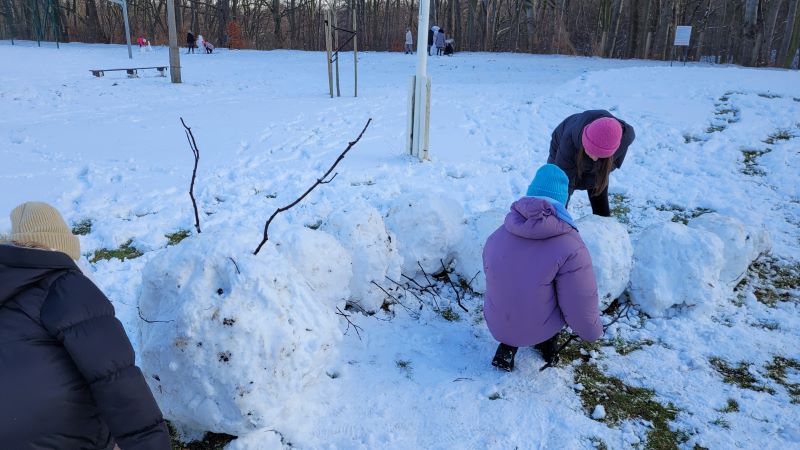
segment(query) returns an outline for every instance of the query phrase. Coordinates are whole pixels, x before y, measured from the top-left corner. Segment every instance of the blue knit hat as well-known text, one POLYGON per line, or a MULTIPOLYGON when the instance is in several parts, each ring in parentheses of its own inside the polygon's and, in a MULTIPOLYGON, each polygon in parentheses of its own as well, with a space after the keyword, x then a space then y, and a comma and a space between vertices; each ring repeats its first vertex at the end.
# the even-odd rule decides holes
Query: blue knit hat
POLYGON ((567 176, 563 170, 554 164, 546 164, 538 169, 534 178, 527 190, 527 196, 534 196, 547 197, 557 201, 566 206, 568 198, 569 181, 567 176))

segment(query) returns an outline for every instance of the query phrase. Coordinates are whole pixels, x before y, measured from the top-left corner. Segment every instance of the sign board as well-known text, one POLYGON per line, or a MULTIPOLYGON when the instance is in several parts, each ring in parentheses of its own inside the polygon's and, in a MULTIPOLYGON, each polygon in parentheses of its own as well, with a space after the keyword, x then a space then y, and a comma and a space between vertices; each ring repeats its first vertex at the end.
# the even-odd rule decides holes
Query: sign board
POLYGON ((690 46, 690 38, 691 34, 692 26, 677 26, 676 29, 674 41, 674 46, 690 46))

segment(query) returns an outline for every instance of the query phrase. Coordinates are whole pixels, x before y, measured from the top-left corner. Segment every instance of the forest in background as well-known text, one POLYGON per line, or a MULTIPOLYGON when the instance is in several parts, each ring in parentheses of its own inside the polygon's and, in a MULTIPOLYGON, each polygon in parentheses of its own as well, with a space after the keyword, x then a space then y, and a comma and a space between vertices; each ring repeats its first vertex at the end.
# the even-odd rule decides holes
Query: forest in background
MULTIPOLYGON (((800 42, 800 0, 431 0, 431 25, 439 25, 454 42, 456 51, 517 52, 667 60, 685 55, 689 59, 754 66, 797 67, 797 55, 800 42), (675 27, 688 24, 693 27, 690 47, 673 48, 675 27)), ((375 51, 402 51, 406 28, 411 28, 416 38, 418 0, 168 0, 175 2, 180 44, 188 30, 200 34, 218 46, 226 42, 234 48, 323 50, 325 46, 323 19, 326 8, 335 11, 340 29, 358 29, 358 50, 375 51)), ((60 42, 125 43, 122 9, 108 0, 0 0, 0 39, 56 40, 60 42)), ((166 0, 127 0, 132 39, 143 36, 155 45, 167 43, 166 0)))

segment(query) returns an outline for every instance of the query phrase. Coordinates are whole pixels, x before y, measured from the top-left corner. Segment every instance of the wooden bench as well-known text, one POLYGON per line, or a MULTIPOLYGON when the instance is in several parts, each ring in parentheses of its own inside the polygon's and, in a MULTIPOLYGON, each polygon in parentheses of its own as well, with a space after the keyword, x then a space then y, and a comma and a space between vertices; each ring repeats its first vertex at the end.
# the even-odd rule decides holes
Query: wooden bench
POLYGON ((103 77, 105 72, 114 71, 126 71, 129 78, 133 78, 138 77, 138 70, 154 69, 158 71, 160 76, 164 77, 166 76, 167 66, 156 66, 152 67, 125 68, 111 69, 92 69, 90 70, 95 77, 103 77))

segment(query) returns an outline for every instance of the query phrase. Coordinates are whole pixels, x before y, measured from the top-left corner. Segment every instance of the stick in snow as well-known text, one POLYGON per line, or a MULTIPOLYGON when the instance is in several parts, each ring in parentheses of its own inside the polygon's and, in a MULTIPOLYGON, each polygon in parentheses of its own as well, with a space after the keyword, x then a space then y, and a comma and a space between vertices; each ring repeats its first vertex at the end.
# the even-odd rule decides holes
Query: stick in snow
POLYGON ((198 166, 200 154, 194 137, 190 127, 187 126, 181 116, 180 120, 184 128, 189 144, 194 156, 194 165, 190 187, 190 196, 193 205, 195 218, 195 226, 198 233, 201 233, 199 215, 196 201, 194 195, 194 188, 198 166))
POLYGON ((336 314, 341 316, 347 321, 348 325, 346 330, 344 334, 347 334, 352 325, 360 341, 361 339, 359 330, 363 330, 362 328, 351 321, 350 316, 352 315, 344 313, 338 306, 336 309, 337 310, 336 314))
POLYGON ((263 239, 253 253, 254 255, 258 254, 262 247, 268 240, 268 229, 271 223, 278 214, 286 211, 297 205, 301 201, 318 186, 322 184, 329 184, 339 173, 335 173, 329 180, 328 177, 331 173, 356 143, 358 143, 366 130, 370 124, 372 119, 370 117, 361 132, 355 140, 350 142, 346 149, 342 152, 329 169, 325 173, 322 177, 317 179, 313 185, 309 188, 297 199, 288 205, 278 209, 272 214, 265 224, 263 235, 263 239))

